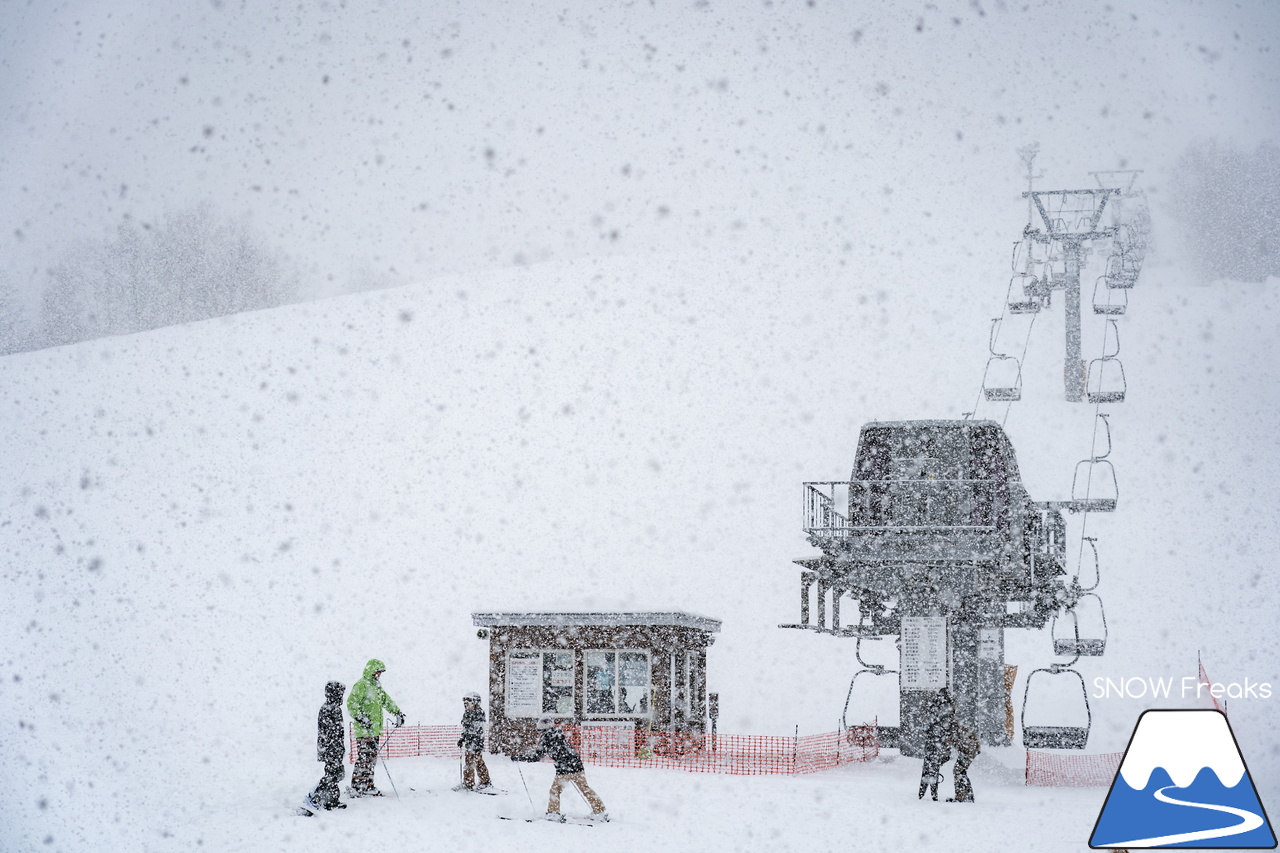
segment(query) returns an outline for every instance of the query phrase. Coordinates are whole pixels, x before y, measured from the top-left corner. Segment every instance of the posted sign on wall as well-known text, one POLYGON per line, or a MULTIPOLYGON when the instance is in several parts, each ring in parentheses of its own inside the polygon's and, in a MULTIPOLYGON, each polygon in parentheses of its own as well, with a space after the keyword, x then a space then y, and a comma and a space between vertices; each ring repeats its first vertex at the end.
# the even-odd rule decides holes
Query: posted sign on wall
POLYGON ((946 686, 948 673, 945 618, 940 616, 918 617, 905 617, 901 618, 902 660, 902 689, 923 690, 936 690, 946 686))
POLYGON ((513 717, 526 717, 537 716, 541 713, 542 683, 541 655, 519 656, 513 655, 508 659, 506 693, 506 715, 513 717))

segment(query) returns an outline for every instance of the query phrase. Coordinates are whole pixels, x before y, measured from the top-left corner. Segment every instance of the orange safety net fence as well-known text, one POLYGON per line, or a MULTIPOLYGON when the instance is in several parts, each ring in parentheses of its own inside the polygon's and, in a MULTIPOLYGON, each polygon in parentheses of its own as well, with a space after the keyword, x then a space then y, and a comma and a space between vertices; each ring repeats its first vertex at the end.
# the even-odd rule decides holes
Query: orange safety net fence
POLYGON ((1111 785, 1119 768, 1123 753, 1075 754, 1032 750, 1028 750, 1026 761, 1026 785, 1052 787, 1106 787, 1111 785))
MULTIPOLYGON (((855 727, 844 731, 794 737, 693 734, 648 731, 587 725, 560 727, 585 764, 596 766, 670 769, 740 775, 788 775, 809 773, 876 758, 880 746, 873 727, 855 727)), ((457 742, 461 735, 460 725, 406 725, 383 735, 380 755, 385 758, 429 756, 455 759, 461 754, 457 742)), ((349 732, 349 763, 354 761, 356 749, 354 735, 349 732)))

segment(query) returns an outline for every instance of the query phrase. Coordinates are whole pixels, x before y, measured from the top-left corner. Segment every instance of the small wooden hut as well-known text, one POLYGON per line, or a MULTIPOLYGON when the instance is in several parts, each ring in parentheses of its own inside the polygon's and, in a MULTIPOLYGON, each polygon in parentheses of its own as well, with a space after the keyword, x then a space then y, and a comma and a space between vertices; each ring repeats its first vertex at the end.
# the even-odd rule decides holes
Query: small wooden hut
POLYGON ((507 753, 526 748, 534 741, 536 720, 549 716, 558 723, 617 728, 620 738, 635 733, 635 743, 642 744, 646 732, 700 734, 706 730, 707 704, 707 650, 721 626, 720 621, 682 612, 532 612, 528 613, 472 613, 473 623, 490 642, 489 692, 490 750, 507 753))

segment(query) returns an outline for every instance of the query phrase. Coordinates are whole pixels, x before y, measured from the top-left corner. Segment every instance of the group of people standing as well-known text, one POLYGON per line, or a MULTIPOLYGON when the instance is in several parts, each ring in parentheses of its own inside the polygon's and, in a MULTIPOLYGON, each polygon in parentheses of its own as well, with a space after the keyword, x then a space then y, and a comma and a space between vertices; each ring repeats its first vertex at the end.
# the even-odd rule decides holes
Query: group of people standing
MULTIPOLYGON (((362 678, 355 683, 346 699, 347 710, 351 717, 358 754, 352 772, 350 794, 356 797, 375 797, 383 795, 374 784, 374 768, 379 752, 379 741, 384 727, 384 711, 391 715, 396 727, 404 724, 404 715, 379 683, 386 668, 382 660, 372 659, 366 663, 362 678)), ((345 685, 331 680, 325 686, 325 701, 318 714, 317 729, 317 760, 324 764, 323 776, 313 791, 307 796, 299 813, 311 817, 315 811, 347 808, 340 800, 339 783, 343 780, 345 751, 342 703, 345 685)))
POLYGON ((930 791, 932 799, 936 801, 942 765, 951 759, 952 747, 958 751, 953 771, 954 781, 954 797, 948 798, 947 802, 974 802, 973 790, 968 775, 968 769, 980 750, 980 737, 971 727, 957 718, 953 700, 948 689, 943 687, 927 708, 927 722, 924 732, 924 758, 918 798, 923 799, 926 789, 930 791))
MULTIPOLYGON (((372 658, 365 666, 362 678, 356 682, 346 700, 356 742, 356 760, 352 770, 350 795, 358 798, 383 796, 374 783, 374 770, 380 751, 379 742, 384 730, 384 712, 390 714, 396 728, 404 724, 404 714, 381 686, 380 679, 386 668, 382 661, 372 658)), ((317 725, 317 760, 324 764, 324 775, 299 810, 300 815, 314 816, 315 811, 347 808, 340 798, 339 785, 343 779, 345 751, 342 706, 345 685, 331 680, 325 687, 325 700, 319 711, 317 725)), ((546 755, 554 761, 556 774, 550 790, 546 819, 557 821, 565 820, 559 809, 560 794, 567 783, 576 786, 593 810, 592 819, 608 821, 609 817, 602 800, 587 783, 582 760, 549 716, 537 721, 538 743, 533 749, 511 756, 516 761, 536 762, 546 755)), ((463 757, 462 778, 453 791, 491 792, 493 787, 483 755, 485 743, 485 715, 479 693, 471 692, 463 696, 462 734, 458 742, 463 757)))

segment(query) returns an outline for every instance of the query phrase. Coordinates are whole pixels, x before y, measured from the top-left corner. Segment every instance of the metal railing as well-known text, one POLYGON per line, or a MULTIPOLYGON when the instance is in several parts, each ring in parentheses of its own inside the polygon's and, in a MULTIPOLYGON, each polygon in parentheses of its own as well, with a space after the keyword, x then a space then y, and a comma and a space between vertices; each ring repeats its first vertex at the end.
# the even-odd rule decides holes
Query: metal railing
POLYGON ((804 483, 803 528, 807 534, 844 537, 856 531, 885 528, 927 530, 964 528, 991 529, 1003 515, 1007 501, 1008 485, 1002 481, 971 479, 940 480, 916 479, 820 481, 804 483), (837 506, 845 507, 848 514, 837 511, 837 506))

